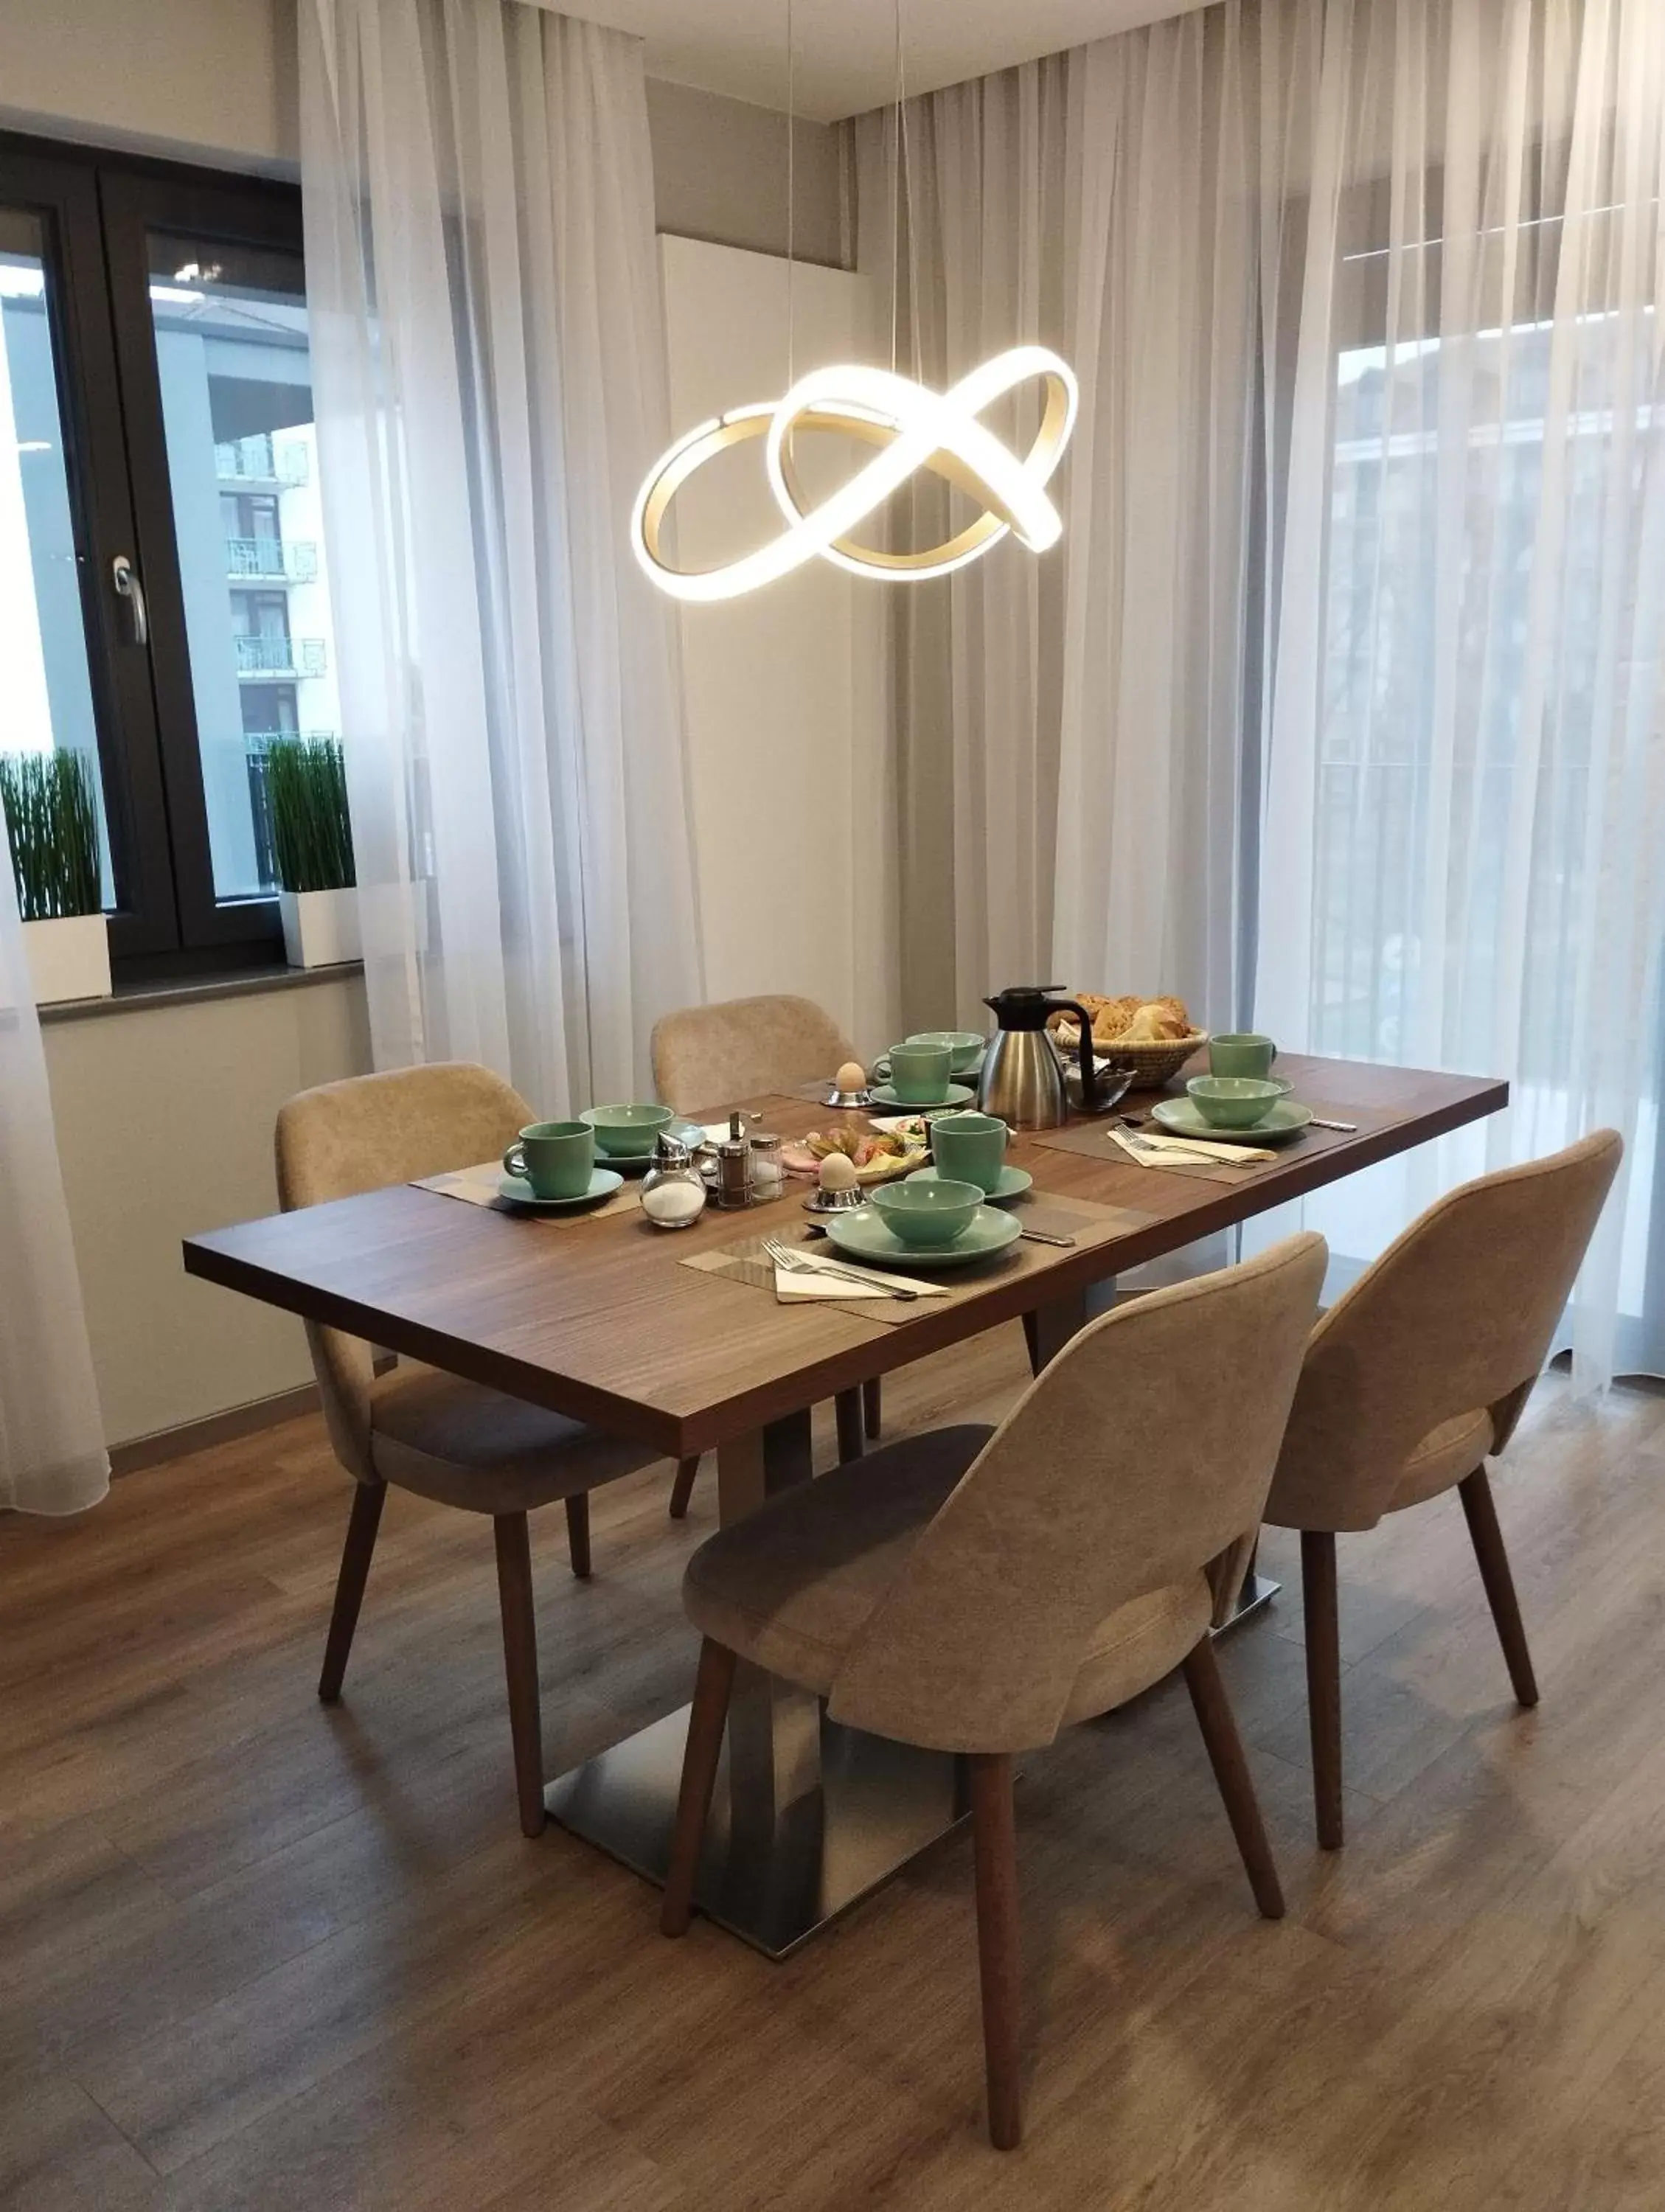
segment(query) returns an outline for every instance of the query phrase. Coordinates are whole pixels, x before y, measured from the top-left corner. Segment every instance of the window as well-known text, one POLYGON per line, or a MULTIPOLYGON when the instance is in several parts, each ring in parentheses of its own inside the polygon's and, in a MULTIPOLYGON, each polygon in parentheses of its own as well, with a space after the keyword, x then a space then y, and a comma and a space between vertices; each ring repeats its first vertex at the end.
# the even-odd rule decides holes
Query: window
POLYGON ((277 957, 280 940, 264 780, 266 750, 275 735, 340 733, 322 538, 297 191, 168 165, 110 159, 0 135, 0 638, 9 703, 0 750, 72 747, 96 763, 102 805, 106 898, 114 964, 129 977, 184 963, 204 968, 277 957))

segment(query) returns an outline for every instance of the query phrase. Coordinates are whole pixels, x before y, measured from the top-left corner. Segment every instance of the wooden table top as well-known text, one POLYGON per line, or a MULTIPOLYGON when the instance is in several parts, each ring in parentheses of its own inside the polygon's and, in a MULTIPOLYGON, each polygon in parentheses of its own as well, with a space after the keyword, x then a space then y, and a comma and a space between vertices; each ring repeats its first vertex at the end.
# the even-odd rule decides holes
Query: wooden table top
MULTIPOLYGON (((1137 1212, 1141 1225, 1085 1250, 1023 1246, 1034 1262, 1016 1279, 993 1274, 977 1293, 947 1303, 927 1299, 902 1325, 875 1322, 847 1307, 779 1305, 751 1287, 680 1265, 692 1252, 802 1219, 796 1182, 783 1203, 739 1214, 710 1211, 690 1231, 666 1235, 635 1213, 553 1228, 404 1184, 186 1239, 186 1272, 464 1376, 630 1436, 670 1457, 684 1458, 1048 1302, 1073 1297, 1096 1283, 1504 1108, 1506 1083, 1375 1065, 1285 1056, 1278 1065, 1315 1111, 1359 1123, 1356 1135, 1309 1130, 1261 1175, 1225 1184, 1085 1158, 1014 1135, 1008 1158, 1033 1175, 1037 1195, 1085 1199, 1137 1212)), ((842 1117, 796 1098, 743 1101, 788 1137, 842 1117)))

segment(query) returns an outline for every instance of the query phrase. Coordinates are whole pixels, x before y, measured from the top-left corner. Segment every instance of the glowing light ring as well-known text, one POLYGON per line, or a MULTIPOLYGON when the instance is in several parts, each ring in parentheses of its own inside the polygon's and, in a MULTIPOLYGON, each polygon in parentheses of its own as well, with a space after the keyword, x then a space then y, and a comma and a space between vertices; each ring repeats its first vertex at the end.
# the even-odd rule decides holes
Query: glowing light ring
POLYGON ((678 599, 710 602, 740 596, 820 557, 859 575, 914 581, 946 574, 979 556, 1009 532, 1036 553, 1045 550, 1061 536, 1061 521, 1046 489, 1072 434, 1079 399, 1070 368, 1048 349, 1025 345, 994 357, 942 394, 888 369, 847 365, 817 368, 799 380, 779 403, 746 405, 686 433, 659 461, 639 491, 632 519, 632 543, 639 562, 654 583, 678 599), (765 439, 768 480, 788 526, 776 540, 726 564, 699 572, 675 568, 660 556, 660 534, 666 514, 682 485, 721 451, 756 437, 765 439), (921 466, 957 485, 981 502, 982 514, 950 541, 925 550, 894 553, 861 544, 853 532, 921 466), (806 430, 835 430, 881 447, 880 452, 818 506, 810 506, 791 464, 792 434, 806 430), (1026 454, 1014 455, 977 417, 1014 388, 1039 376, 1047 383, 1042 423, 1026 454))

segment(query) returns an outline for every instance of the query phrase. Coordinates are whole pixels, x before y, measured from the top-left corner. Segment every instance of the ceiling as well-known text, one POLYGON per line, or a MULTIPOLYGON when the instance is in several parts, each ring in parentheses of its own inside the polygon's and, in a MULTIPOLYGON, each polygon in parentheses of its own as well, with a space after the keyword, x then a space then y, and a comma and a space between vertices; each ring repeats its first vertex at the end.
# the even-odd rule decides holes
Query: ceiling
MULTIPOLYGON (((1206 0, 901 0, 908 91, 928 91, 1206 4, 1206 0)), ((643 37, 649 74, 779 110, 787 106, 786 29, 787 0, 562 0, 564 9, 643 37)), ((829 122, 880 106, 893 97, 896 0, 793 0, 794 108, 805 116, 829 122)))

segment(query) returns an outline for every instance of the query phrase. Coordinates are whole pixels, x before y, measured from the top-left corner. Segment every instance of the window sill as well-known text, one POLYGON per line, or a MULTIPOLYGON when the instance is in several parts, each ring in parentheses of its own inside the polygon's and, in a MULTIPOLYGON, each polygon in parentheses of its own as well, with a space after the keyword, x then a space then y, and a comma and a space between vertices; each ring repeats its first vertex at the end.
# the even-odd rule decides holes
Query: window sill
POLYGON ((43 1026, 153 1009, 305 988, 362 975, 362 963, 356 961, 311 969, 295 969, 268 963, 212 974, 183 976, 177 980, 119 984, 110 997, 61 1001, 39 1008, 39 1018, 43 1026))

